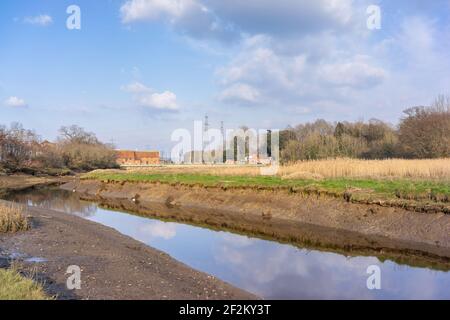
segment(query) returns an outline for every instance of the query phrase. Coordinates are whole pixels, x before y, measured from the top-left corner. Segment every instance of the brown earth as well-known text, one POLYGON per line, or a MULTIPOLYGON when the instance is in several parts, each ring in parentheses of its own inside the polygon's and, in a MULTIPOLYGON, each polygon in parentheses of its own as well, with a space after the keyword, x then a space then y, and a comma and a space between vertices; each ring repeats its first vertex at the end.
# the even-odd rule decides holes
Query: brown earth
POLYGON ((225 189, 218 187, 185 186, 156 183, 104 182, 93 180, 77 180, 63 186, 64 189, 78 192, 83 199, 96 201, 107 207, 131 211, 144 215, 240 232, 316 248, 330 249, 348 254, 374 254, 382 258, 390 258, 400 262, 405 261, 410 264, 425 266, 434 266, 441 269, 450 270, 450 216, 443 213, 428 214, 408 211, 400 208, 351 203, 325 196, 309 196, 282 191, 225 189))

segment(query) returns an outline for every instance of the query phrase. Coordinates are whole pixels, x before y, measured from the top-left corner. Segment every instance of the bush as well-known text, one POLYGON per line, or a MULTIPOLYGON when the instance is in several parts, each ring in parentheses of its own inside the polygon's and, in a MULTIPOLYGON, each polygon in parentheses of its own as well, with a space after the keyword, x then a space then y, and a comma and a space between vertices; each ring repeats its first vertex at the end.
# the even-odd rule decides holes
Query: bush
POLYGON ((63 142, 60 146, 60 150, 64 164, 69 168, 75 170, 86 170, 115 168, 117 167, 116 160, 116 154, 114 150, 105 145, 99 143, 97 144, 86 144, 74 142, 63 142))
POLYGON ((437 158, 450 156, 450 98, 439 97, 431 107, 415 107, 405 111, 406 116, 401 120, 399 128, 399 139, 404 157, 415 158, 437 158))

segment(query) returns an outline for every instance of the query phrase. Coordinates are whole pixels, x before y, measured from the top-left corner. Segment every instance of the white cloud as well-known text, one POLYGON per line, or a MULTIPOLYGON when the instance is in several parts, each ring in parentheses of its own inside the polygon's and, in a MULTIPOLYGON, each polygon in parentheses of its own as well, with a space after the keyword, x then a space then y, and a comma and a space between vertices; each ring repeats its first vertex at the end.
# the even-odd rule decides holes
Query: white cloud
POLYGON ((213 38, 227 40, 233 37, 231 33, 206 6, 196 0, 128 0, 121 6, 120 11, 123 23, 127 24, 142 21, 164 21, 181 33, 200 39, 213 38))
POLYGON ((194 1, 188 0, 182 1, 184 0, 129 0, 121 7, 122 21, 126 23, 143 20, 155 20, 163 16, 173 19, 182 16, 194 3, 194 1))
MULTIPOLYGON (((344 49, 339 46, 333 48, 333 53, 316 51, 314 46, 287 50, 283 41, 275 40, 268 36, 257 35, 244 40, 240 51, 229 64, 218 69, 216 75, 221 88, 219 99, 224 102, 239 105, 260 104, 277 106, 296 107, 334 98, 338 100, 359 90, 374 88, 382 83, 387 77, 388 72, 378 65, 374 59, 368 55, 357 54, 353 46, 348 46, 344 49)), ((316 41, 322 40, 317 36, 316 41)), ((317 49, 322 51, 322 46, 317 49)))
POLYGON ((6 106, 17 108, 26 107, 28 106, 24 99, 19 98, 15 96, 11 96, 4 102, 6 106))
POLYGON ((350 25, 354 14, 354 7, 353 0, 279 0, 275 2, 272 0, 248 0, 244 1, 240 0, 202 0, 203 3, 223 21, 227 21, 243 32, 249 34, 265 34, 283 36, 294 34, 304 34, 310 32, 314 32, 332 28, 336 30, 350 25))
POLYGON ((436 40, 438 37, 435 24, 432 20, 417 16, 409 17, 403 21, 400 27, 400 31, 401 31, 395 40, 403 54, 411 58, 411 62, 415 64, 423 64, 423 61, 436 61, 439 57, 436 56, 436 40))
POLYGON ((156 109, 165 110, 178 110, 177 98, 174 92, 166 91, 161 93, 155 93, 148 95, 139 96, 138 101, 142 106, 156 109))
POLYGON ((232 102, 242 103, 247 103, 254 104, 260 101, 259 100, 261 95, 257 89, 247 84, 238 83, 224 89, 219 96, 220 101, 234 103, 232 102))
MULTIPOLYGON (((450 86, 448 54, 449 46, 445 40, 450 28, 437 17, 429 18, 424 10, 403 11, 389 21, 387 12, 381 31, 369 31, 366 26, 368 0, 280 0, 275 2, 271 0, 126 0, 121 9, 123 23, 138 21, 163 21, 179 33, 194 41, 204 42, 206 47, 217 44, 206 40, 213 39, 219 41, 234 39, 233 46, 221 46, 222 56, 230 56, 229 60, 216 69, 218 92, 215 96, 225 104, 265 106, 285 110, 307 110, 311 115, 318 114, 329 118, 385 116, 397 120, 403 109, 415 104, 428 103, 436 94, 447 93, 450 86)), ((392 9, 387 3, 384 7, 386 12, 392 9)), ((145 101, 155 101, 148 94, 145 101)))
POLYGON ((41 26, 48 26, 52 24, 53 23, 53 19, 51 16, 44 14, 46 15, 41 15, 29 17, 24 18, 24 22, 28 24, 36 25, 41 26))
POLYGON ((161 19, 168 22, 179 30, 192 36, 202 38, 213 36, 220 40, 228 40, 243 33, 253 35, 261 33, 282 36, 334 29, 334 30, 347 28, 353 24, 355 7, 353 0, 280 0, 275 3, 271 0, 184 0, 127 0, 120 9, 123 23, 130 23, 138 21, 153 21, 161 19))
POLYGON ((176 94, 170 91, 165 91, 161 93, 156 92, 151 88, 139 82, 135 82, 121 87, 121 90, 131 93, 133 97, 133 100, 141 106, 153 109, 174 111, 179 109, 177 98, 176 94))
MULTIPOLYGON (((353 0, 280 0, 275 3, 271 0, 131 0, 127 0, 121 8, 122 22, 127 23, 138 21, 164 21, 183 34, 187 34, 194 38, 203 38, 214 37, 220 41, 227 32, 234 34, 235 39, 240 39, 239 50, 227 65, 217 69, 216 75, 221 88, 217 96, 219 100, 226 103, 251 105, 256 104, 276 105, 287 104, 291 106, 300 98, 316 96, 316 100, 328 99, 330 94, 343 95, 337 90, 344 88, 351 90, 371 88, 379 84, 384 80, 386 72, 380 67, 376 66, 371 58, 361 59, 364 55, 353 48, 360 39, 347 40, 361 33, 353 28, 363 17, 361 25, 365 28, 365 10, 361 10, 362 17, 354 15, 358 9, 353 0), (327 91, 328 87, 335 92, 327 91)), ((169 99, 169 93, 160 96, 146 95, 140 98, 141 103, 152 106, 159 105, 158 100, 173 100, 173 96, 169 99)), ((139 87, 129 90, 143 90, 139 87)))
POLYGON ((133 82, 133 83, 123 86, 120 88, 124 91, 137 94, 144 93, 148 93, 153 91, 152 89, 139 82, 133 82))
POLYGON ((372 66, 366 56, 353 56, 350 61, 326 64, 322 66, 320 66, 318 72, 323 81, 336 86, 341 87, 361 88, 362 89, 372 87, 382 82, 386 77, 386 71, 383 69, 378 67, 372 66))

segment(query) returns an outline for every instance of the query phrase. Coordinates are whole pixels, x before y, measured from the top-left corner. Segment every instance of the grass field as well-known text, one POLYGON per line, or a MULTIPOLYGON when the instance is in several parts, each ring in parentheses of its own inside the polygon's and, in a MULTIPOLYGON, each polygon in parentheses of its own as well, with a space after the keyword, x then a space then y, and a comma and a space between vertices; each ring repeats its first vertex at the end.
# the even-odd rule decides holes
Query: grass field
POLYGON ((40 285, 33 281, 33 280, 22 277, 17 271, 13 270, 6 270, 0 269, 0 300, 47 300, 49 299, 40 285))
MULTIPOLYGON (((425 179, 425 166, 418 167, 416 174, 412 177, 407 178, 405 167, 397 170, 401 173, 394 177, 388 176, 374 178, 362 177, 352 173, 345 175, 343 170, 339 175, 336 170, 326 168, 323 162, 315 162, 282 167, 278 176, 261 176, 253 173, 260 168, 249 168, 241 167, 233 168, 225 167, 221 168, 215 167, 191 167, 165 167, 142 170, 123 171, 115 170, 95 171, 85 175, 81 178, 123 182, 157 182, 175 184, 192 185, 215 186, 226 188, 239 187, 264 188, 277 188, 300 192, 307 192, 311 191, 320 192, 341 196, 349 193, 353 194, 353 198, 368 199, 400 199, 447 203, 450 196, 450 182, 443 173, 446 169, 438 170, 437 165, 433 170, 434 174, 433 178, 425 179), (320 172, 325 173, 327 169, 332 177, 310 178, 299 178, 307 176, 306 174, 298 174, 308 167, 315 167, 316 172, 308 171, 311 175, 320 172), (314 163, 320 163, 320 166, 313 166, 314 163), (294 171, 300 166, 300 170, 294 171)), ((392 169, 385 169, 386 173, 390 172, 393 176, 392 169)), ((388 168, 392 167, 392 161, 388 161, 388 168)))

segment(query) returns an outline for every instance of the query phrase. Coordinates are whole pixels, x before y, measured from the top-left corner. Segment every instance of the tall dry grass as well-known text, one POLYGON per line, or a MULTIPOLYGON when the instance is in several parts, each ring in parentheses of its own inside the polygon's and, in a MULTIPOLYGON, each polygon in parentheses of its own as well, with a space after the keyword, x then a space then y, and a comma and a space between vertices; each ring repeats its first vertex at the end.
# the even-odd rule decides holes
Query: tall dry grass
MULTIPOLYGON (((417 160, 394 159, 386 160, 364 160, 343 158, 341 159, 334 159, 310 161, 303 161, 281 166, 277 174, 282 178, 291 179, 313 179, 336 178, 359 178, 384 179, 388 178, 401 179, 446 180, 450 181, 450 158, 417 160)), ((169 174, 184 173, 191 173, 219 175, 228 175, 255 176, 260 175, 260 168, 256 166, 236 165, 169 165, 165 166, 135 169, 128 169, 132 172, 151 173, 165 173, 169 174)))
POLYGON ((25 214, 25 210, 23 206, 17 204, 4 202, 0 202, 0 233, 9 233, 27 230, 30 228, 30 223, 29 225, 28 219, 25 214))
POLYGON ((324 160, 300 162, 282 167, 279 173, 282 176, 289 177, 300 176, 303 174, 326 178, 389 178, 412 179, 441 180, 450 180, 450 158, 444 159, 406 160, 405 159, 371 160, 345 159, 324 160))

